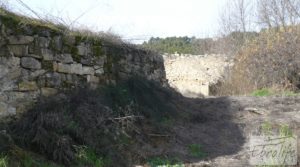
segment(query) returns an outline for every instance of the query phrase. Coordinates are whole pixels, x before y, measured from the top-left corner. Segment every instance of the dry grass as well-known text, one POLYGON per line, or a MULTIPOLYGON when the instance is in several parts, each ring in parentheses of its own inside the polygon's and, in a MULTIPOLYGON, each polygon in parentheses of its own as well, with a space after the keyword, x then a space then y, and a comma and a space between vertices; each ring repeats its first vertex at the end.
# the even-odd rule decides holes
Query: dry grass
POLYGON ((283 31, 268 30, 260 33, 260 35, 246 45, 237 53, 234 66, 231 70, 229 78, 217 88, 218 95, 231 95, 240 94, 238 95, 248 94, 258 89, 267 88, 275 88, 275 90, 290 90, 294 91, 300 88, 300 76, 299 72, 300 66, 300 51, 299 47, 300 41, 300 32, 298 27, 291 27, 287 32, 283 31))

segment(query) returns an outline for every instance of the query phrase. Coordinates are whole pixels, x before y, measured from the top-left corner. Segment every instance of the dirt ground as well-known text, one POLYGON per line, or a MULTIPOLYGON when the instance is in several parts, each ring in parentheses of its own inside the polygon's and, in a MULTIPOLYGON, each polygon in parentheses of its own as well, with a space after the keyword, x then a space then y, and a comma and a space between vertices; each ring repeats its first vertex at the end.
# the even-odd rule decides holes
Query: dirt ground
MULTIPOLYGON (((158 144, 157 149, 149 148, 148 153, 154 156, 168 155, 170 157, 175 157, 179 159, 188 167, 245 167, 250 166, 248 161, 249 157, 249 135, 260 134, 261 126, 266 123, 271 124, 273 129, 277 130, 280 125, 288 125, 295 135, 300 136, 300 97, 240 97, 212 97, 204 99, 199 99, 185 98, 183 101, 190 104, 188 108, 182 109, 184 113, 190 113, 181 115, 190 119, 182 119, 183 121, 172 122, 173 133, 168 139, 161 139, 169 141, 158 144), (190 144, 200 144, 207 156, 203 158, 196 158, 191 155, 188 149, 190 144)), ((141 154, 147 152, 147 144, 141 148, 141 154)), ((300 158, 300 151, 298 151, 298 167, 300 158)), ((298 150, 300 150, 300 143, 298 139, 298 150)), ((156 136, 155 138, 156 142, 160 136, 156 136)), ((168 138, 162 136, 160 138, 168 138)))

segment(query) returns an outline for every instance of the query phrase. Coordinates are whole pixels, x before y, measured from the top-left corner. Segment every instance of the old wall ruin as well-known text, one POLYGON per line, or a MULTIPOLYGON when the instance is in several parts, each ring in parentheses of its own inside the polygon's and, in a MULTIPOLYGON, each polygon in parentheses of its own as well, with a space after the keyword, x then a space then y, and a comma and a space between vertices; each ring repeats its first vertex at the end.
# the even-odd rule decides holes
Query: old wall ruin
POLYGON ((40 96, 50 96, 59 93, 60 91, 76 87, 76 86, 88 84, 92 86, 110 83, 114 83, 131 76, 141 76, 161 83, 165 82, 165 74, 162 56, 122 43, 114 43, 98 38, 84 37, 79 34, 75 35, 41 25, 28 24, 23 22, 23 18, 10 14, 0 13, 0 117, 16 115, 25 111, 33 105, 40 96))
POLYGON ((233 63, 228 59, 226 55, 190 55, 170 54, 166 54, 162 57, 164 57, 164 61, 166 73, 166 76, 171 87, 175 88, 179 92, 183 95, 187 97, 201 97, 210 95, 210 87, 215 84, 219 81, 223 79, 226 73, 226 71, 233 63))

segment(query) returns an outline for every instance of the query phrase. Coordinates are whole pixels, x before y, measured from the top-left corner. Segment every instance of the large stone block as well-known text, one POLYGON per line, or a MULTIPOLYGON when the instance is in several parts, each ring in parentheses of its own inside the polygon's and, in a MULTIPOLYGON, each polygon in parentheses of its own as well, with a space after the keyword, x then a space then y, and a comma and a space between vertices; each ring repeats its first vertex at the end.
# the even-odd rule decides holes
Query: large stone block
POLYGON ((62 50, 63 42, 62 37, 60 36, 57 36, 53 37, 53 38, 51 42, 53 49, 57 51, 61 51, 62 50))
POLYGON ((82 64, 71 64, 71 73, 76 74, 77 74, 81 75, 82 73, 82 64))
POLYGON ((41 48, 48 48, 50 44, 50 39, 45 37, 37 37, 36 41, 36 45, 40 47, 41 48))
POLYGON ((46 88, 41 88, 41 92, 42 96, 47 96, 45 97, 49 96, 52 96, 58 93, 58 90, 53 88, 48 88, 44 87, 46 88))
POLYGON ((37 59, 30 57, 22 57, 21 60, 21 66, 25 68, 34 69, 41 69, 41 65, 40 61, 37 60, 37 59))
POLYGON ((84 75, 94 75, 95 71, 93 67, 82 67, 82 71, 81 74, 84 75))
POLYGON ((48 49, 42 48, 41 50, 41 54, 44 60, 49 61, 50 61, 54 60, 53 52, 52 51, 48 49))
POLYGON ((99 83, 100 80, 99 77, 98 77, 91 75, 87 75, 87 82, 90 83, 99 83))
POLYGON ((70 73, 72 73, 72 69, 70 64, 57 63, 57 72, 66 73, 72 74, 70 73))
POLYGON ((15 56, 24 56, 28 55, 28 46, 26 45, 8 45, 8 48, 10 52, 11 53, 15 56))
POLYGON ((0 102, 0 117, 2 117, 14 115, 16 114, 16 108, 12 107, 5 103, 4 102, 0 102))
POLYGON ((21 36, 9 36, 8 38, 9 44, 17 45, 28 44, 29 44, 34 41, 34 38, 31 36, 25 36, 19 35, 21 36))
POLYGON ((19 90, 20 91, 33 91, 38 90, 38 87, 36 82, 32 81, 26 81, 22 82, 18 84, 19 90))
POLYGON ((71 55, 72 54, 59 54, 55 56, 55 60, 60 62, 70 64, 68 63, 73 63, 73 59, 71 55))
POLYGON ((90 46, 83 43, 81 43, 81 44, 77 46, 78 55, 82 56, 86 56, 92 54, 92 52, 90 46))
MULTIPOLYGON (((62 82, 62 74, 56 73, 56 72, 54 73, 47 73, 46 76, 45 86, 47 87, 51 87, 52 89, 52 87, 59 88, 61 86, 62 82)), ((40 85, 42 85, 41 83, 40 85)))
POLYGON ((100 76, 104 74, 104 69, 102 68, 95 70, 95 74, 96 76, 100 76))

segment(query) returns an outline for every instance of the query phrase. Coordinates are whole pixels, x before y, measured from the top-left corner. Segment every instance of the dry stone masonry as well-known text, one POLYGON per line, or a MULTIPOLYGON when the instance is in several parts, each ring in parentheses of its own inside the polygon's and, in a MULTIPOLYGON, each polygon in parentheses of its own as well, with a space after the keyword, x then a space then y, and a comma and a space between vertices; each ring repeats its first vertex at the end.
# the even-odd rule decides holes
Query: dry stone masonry
POLYGON ((21 18, 0 13, 0 117, 14 115, 24 112, 34 104, 39 97, 44 96, 50 96, 64 90, 87 84, 94 86, 101 84, 114 83, 131 76, 141 76, 161 83, 165 82, 165 77, 163 60, 162 56, 124 44, 116 44, 98 38, 86 37, 79 35, 67 35, 63 32, 40 25, 27 24, 23 24, 21 18))

